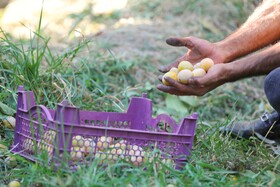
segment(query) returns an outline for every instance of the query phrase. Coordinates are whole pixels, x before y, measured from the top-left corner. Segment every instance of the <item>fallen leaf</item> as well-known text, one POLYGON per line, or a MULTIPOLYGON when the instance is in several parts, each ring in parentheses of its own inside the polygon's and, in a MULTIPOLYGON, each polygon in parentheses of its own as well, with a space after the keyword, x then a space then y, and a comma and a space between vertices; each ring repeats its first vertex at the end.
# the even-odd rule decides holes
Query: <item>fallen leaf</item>
POLYGON ((10 116, 13 116, 16 112, 16 111, 5 104, 1 102, 0 103, 0 113, 10 116))

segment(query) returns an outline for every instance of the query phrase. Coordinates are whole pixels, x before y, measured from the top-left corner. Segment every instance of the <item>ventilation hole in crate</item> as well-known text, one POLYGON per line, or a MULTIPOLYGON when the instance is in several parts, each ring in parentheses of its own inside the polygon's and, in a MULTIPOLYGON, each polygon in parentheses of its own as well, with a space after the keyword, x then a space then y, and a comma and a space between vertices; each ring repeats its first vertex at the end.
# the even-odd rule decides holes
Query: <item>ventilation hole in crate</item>
POLYGON ((35 139, 38 135, 38 126, 35 124, 29 123, 27 120, 26 122, 28 123, 24 123, 23 129, 22 129, 24 134, 30 137, 32 136, 33 138, 35 135, 35 139))
POLYGON ((165 129, 166 123, 161 121, 160 122, 159 121, 157 125, 160 131, 165 131, 165 129))
POLYGON ((113 125, 114 127, 118 127, 118 121, 113 121, 113 125))
POLYGON ((45 125, 47 121, 45 118, 42 118, 42 121, 45 125))
POLYGON ((173 131, 172 127, 168 124, 167 123, 165 130, 167 132, 171 133, 173 131))
POLYGON ((32 115, 31 118, 32 120, 38 122, 39 123, 43 123, 43 124, 47 123, 47 119, 45 115, 44 114, 44 113, 39 114, 37 113, 36 113, 32 115))
POLYGON ((118 126, 121 127, 123 126, 123 122, 122 121, 118 121, 118 126))
POLYGON ((90 125, 94 126, 95 125, 95 121, 93 120, 89 120, 88 123, 88 125, 90 125))
POLYGON ((79 135, 75 136, 72 138, 72 147, 83 147, 84 141, 83 137, 79 135))
POLYGON ((102 122, 102 126, 107 126, 105 127, 109 126, 110 122, 107 120, 103 120, 102 122))
POLYGON ((164 121, 159 121, 157 125, 159 131, 169 132, 169 133, 173 132, 173 130, 171 126, 169 126, 171 125, 164 121))
POLYGON ((110 127, 112 127, 116 128, 117 126, 116 121, 111 121, 110 127))
POLYGON ((85 156, 93 155, 93 154, 95 151, 95 146, 96 148, 94 140, 90 138, 84 138, 84 143, 83 148, 84 146, 84 152, 85 156))
POLYGON ((23 120, 22 123, 23 128, 26 129, 28 127, 29 129, 29 124, 27 120, 23 120))
MULTIPOLYGON (((27 120, 23 120, 23 124, 22 122, 23 126, 22 129, 22 133, 28 136, 31 136, 31 131, 32 133, 29 122, 27 120)), ((33 127, 34 131, 35 131, 35 130, 33 127)))
POLYGON ((109 127, 115 127, 115 121, 109 121, 108 124, 109 127))
POLYGON ((130 161, 131 161, 133 165, 138 166, 139 166, 144 163, 145 152, 143 148, 138 144, 139 145, 133 144, 135 145, 131 145, 128 151, 129 162, 130 161))
POLYGON ((109 121, 108 120, 104 120, 101 122, 101 126, 108 126, 109 125, 109 121))
POLYGON ((22 149, 27 152, 31 154, 32 153, 34 152, 35 148, 36 141, 33 141, 33 140, 29 138, 25 138, 24 140, 23 138, 22 145, 22 149))
POLYGON ((101 136, 103 137, 99 137, 97 143, 97 147, 99 151, 102 151, 107 149, 113 142, 114 141, 112 137, 101 136))
POLYGON ((45 132, 43 136, 43 140, 42 138, 41 140, 51 145, 53 144, 55 140, 56 132, 52 130, 49 130, 45 131, 45 132))
POLYGON ((54 149, 54 147, 47 142, 46 143, 43 139, 43 141, 38 142, 38 149, 39 153, 46 154, 50 157, 52 156, 54 149))
POLYGON ((99 126, 103 126, 103 121, 101 120, 97 120, 98 127, 99 126))
POLYGON ((128 127, 129 126, 129 122, 128 121, 124 121, 123 124, 124 127, 128 127))
POLYGON ((76 161, 81 159, 80 158, 92 156, 94 154, 96 147, 96 145, 94 139, 89 137, 84 137, 80 135, 75 135, 77 136, 73 136, 72 140, 72 144, 70 153, 70 157, 72 161, 76 161))
POLYGON ((84 152, 85 152, 83 147, 71 147, 70 155, 70 159, 73 161, 78 161, 82 160, 85 156, 84 152))

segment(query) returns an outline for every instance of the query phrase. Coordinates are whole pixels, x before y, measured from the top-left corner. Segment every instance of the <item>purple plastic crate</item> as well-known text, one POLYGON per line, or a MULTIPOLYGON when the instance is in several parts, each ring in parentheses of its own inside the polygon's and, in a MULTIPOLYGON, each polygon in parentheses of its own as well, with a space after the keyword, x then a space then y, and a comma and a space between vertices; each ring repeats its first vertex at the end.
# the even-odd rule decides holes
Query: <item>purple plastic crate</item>
POLYGON ((182 119, 178 125, 169 115, 161 114, 154 118, 152 116, 152 103, 145 93, 140 97, 132 97, 126 113, 87 111, 69 105, 67 101, 57 104, 57 109, 50 109, 42 105, 36 105, 33 92, 24 90, 23 86, 19 86, 18 91, 18 98, 16 120, 16 125, 14 135, 14 142, 12 146, 12 152, 16 153, 32 161, 37 161, 37 155, 43 153, 47 154, 50 163, 54 163, 55 166, 59 166, 63 163, 71 167, 74 167, 81 163, 89 163, 96 159, 103 161, 105 163, 112 163, 118 160, 123 159, 136 165, 141 165, 147 162, 152 162, 154 158, 160 158, 160 160, 178 168, 185 164, 192 148, 198 114, 195 113, 182 119), (172 129, 171 133, 168 129, 172 129))

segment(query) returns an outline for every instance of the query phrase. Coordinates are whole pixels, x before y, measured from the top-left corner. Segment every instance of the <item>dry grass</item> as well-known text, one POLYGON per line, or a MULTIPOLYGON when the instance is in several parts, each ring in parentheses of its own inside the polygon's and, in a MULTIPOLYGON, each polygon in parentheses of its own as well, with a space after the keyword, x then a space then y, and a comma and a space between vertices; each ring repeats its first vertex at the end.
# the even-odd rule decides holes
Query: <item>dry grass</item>
MULTIPOLYGON (((12 70, 5 73, 7 80, 1 79, 4 85, 15 93, 21 78, 30 83, 26 78, 30 76, 34 83, 30 88, 38 89, 38 95, 49 97, 41 100, 43 104, 52 105, 59 99, 63 99, 68 94, 75 105, 92 110, 109 110, 116 111, 126 109, 129 97, 146 92, 153 101, 155 113, 162 111, 168 112, 178 120, 187 114, 196 111, 200 115, 196 133, 193 152, 190 161, 181 172, 173 171, 167 174, 153 169, 152 164, 147 171, 136 168, 123 171, 121 166, 116 165, 104 171, 93 164, 74 173, 59 171, 55 173, 47 168, 38 166, 19 158, 16 169, 7 167, 1 163, 0 179, 6 183, 13 179, 20 179, 25 185, 44 186, 124 186, 166 186, 171 183, 177 186, 271 186, 279 184, 279 159, 269 147, 255 138, 248 140, 237 140, 220 134, 218 128, 232 120, 257 118, 267 107, 262 88, 262 77, 251 78, 230 84, 226 84, 202 97, 193 97, 196 105, 186 105, 183 109, 169 108, 166 95, 155 89, 158 73, 157 66, 171 62, 187 50, 183 48, 174 48, 165 44, 165 39, 170 36, 197 36, 214 42, 223 38, 240 26, 256 6, 255 1, 243 0, 224 1, 220 0, 190 0, 186 1, 176 0, 172 1, 162 0, 151 1, 147 0, 130 0, 126 8, 110 15, 86 15, 86 19, 77 24, 81 29, 85 26, 92 27, 102 24, 103 28, 96 27, 88 36, 81 30, 82 35, 75 37, 72 33, 66 37, 61 37, 51 32, 51 28, 44 28, 41 33, 51 40, 46 42, 49 52, 41 51, 41 45, 35 46, 34 51, 44 55, 43 61, 36 61, 40 66, 33 69, 39 72, 36 78, 22 71, 26 64, 20 58, 26 54, 26 62, 31 58, 29 53, 21 50, 20 45, 25 43, 14 38, 7 46, 3 47, 8 53, 1 52, 0 60, 11 66, 10 62, 15 63, 12 70), (82 41, 91 41, 85 45, 78 46, 82 41), (55 67, 48 70, 48 62, 55 67), (13 58, 7 58, 9 54, 14 54, 13 58), (18 66, 18 59, 23 65, 18 66)), ((0 127, 0 142, 10 146, 12 140, 12 134, 5 129, 0 127)), ((0 92, 1 96, 9 106, 16 107, 12 97, 0 92)), ((27 49, 30 49, 30 43, 27 39, 27 49)), ((8 69, 4 65, 0 64, 4 71, 8 69)), ((5 74, 0 71, 0 75, 5 74)))

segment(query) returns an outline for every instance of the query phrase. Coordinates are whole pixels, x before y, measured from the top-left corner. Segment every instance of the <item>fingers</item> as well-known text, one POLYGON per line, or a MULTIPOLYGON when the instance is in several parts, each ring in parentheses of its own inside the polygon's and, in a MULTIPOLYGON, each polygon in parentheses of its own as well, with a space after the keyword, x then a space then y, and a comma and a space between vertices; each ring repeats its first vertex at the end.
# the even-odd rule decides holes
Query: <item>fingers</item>
MULTIPOLYGON (((190 49, 194 48, 194 41, 198 40, 197 39, 191 36, 189 37, 182 38, 178 37, 172 37, 167 39, 166 42, 168 44, 174 46, 184 46, 190 49)), ((168 71, 173 67, 177 67, 180 62, 184 60, 189 60, 186 53, 185 55, 177 59, 172 63, 164 66, 159 67, 159 71, 164 73, 168 71)))
POLYGON ((177 87, 167 86, 162 84, 158 84, 160 85, 157 85, 157 89, 164 92, 175 95, 182 96, 184 95, 185 96, 189 95, 200 96, 204 95, 206 92, 204 90, 200 89, 196 89, 187 85, 184 85, 184 88, 180 89, 176 88, 177 87))
MULTIPOLYGON (((193 87, 192 85, 188 84, 187 85, 179 83, 179 82, 172 79, 168 77, 165 78, 165 79, 169 84, 168 86, 161 84, 157 85, 157 89, 159 89, 159 90, 170 94, 179 95, 192 95, 201 96, 205 94, 206 93, 205 90, 207 90, 203 87, 193 87)), ((162 76, 159 77, 160 81, 162 80, 162 76)))
POLYGON ((179 63, 185 59, 187 57, 183 56, 177 59, 172 63, 164 66, 159 67, 159 71, 164 73, 169 71, 172 67, 177 67, 179 63))
MULTIPOLYGON (((173 46, 184 46, 190 49, 192 49, 194 46, 193 42, 194 38, 192 37, 178 38, 180 37, 171 37, 166 40, 166 43, 173 46)), ((164 73, 169 71, 172 67, 177 67, 180 62, 184 60, 190 60, 187 58, 187 54, 185 54, 185 55, 175 60, 173 63, 159 67, 159 71, 164 73)))
POLYGON ((166 86, 162 84, 158 84, 160 85, 157 85, 157 89, 164 92, 171 94, 180 96, 181 95, 186 95, 186 94, 179 91, 175 88, 170 86, 166 86))
MULTIPOLYGON (((188 86, 191 87, 195 88, 196 86, 197 88, 200 87, 202 88, 208 85, 209 83, 209 78, 208 78, 204 76, 205 77, 197 77, 195 78, 193 77, 188 80, 188 86)), ((179 89, 181 88, 183 84, 179 83, 179 82, 172 79, 168 77, 165 77, 165 80, 174 87, 179 89)), ((159 81, 162 82, 163 75, 159 75, 158 78, 159 81)))
POLYGON ((168 38, 166 41, 167 44, 173 46, 178 46, 176 47, 184 46, 190 49, 193 48, 194 45, 192 41, 194 39, 191 37, 187 37, 183 38, 179 37, 170 37, 172 38, 168 38))
POLYGON ((177 62, 176 61, 172 63, 167 65, 160 66, 159 69, 160 72, 165 73, 169 71, 172 67, 176 67, 177 66, 177 62))
MULTIPOLYGON (((163 84, 161 84, 157 85, 157 89, 159 89, 159 90, 170 94, 179 95, 185 95, 185 93, 181 91, 179 91, 181 90, 177 88, 179 83, 176 81, 168 77, 165 77, 165 79, 168 83, 169 84, 168 86, 163 84)), ((162 80, 162 77, 162 76, 158 78, 162 80)))

